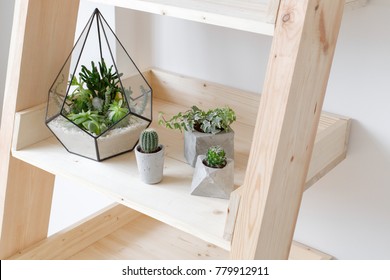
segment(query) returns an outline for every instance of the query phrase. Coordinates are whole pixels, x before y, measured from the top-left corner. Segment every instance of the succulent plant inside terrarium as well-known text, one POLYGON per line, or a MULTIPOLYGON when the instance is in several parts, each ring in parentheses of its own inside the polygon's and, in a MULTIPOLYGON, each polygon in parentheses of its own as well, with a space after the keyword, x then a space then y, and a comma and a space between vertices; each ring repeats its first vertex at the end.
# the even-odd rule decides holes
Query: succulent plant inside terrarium
POLYGON ((69 152, 99 161, 133 150, 137 144, 140 132, 150 125, 152 118, 152 89, 119 40, 98 10, 96 9, 90 18, 49 90, 48 101, 45 120, 48 127, 65 148, 69 152))
MULTIPOLYGON (((103 58, 98 64, 98 68, 92 60, 90 69, 82 65, 78 80, 75 75, 70 79, 70 84, 73 89, 71 93, 67 95, 66 102, 64 108, 64 115, 81 128, 93 134, 98 135, 106 131, 108 127, 123 119, 129 112, 127 101, 125 97, 119 81, 120 74, 113 70, 113 66, 107 67, 103 58)), ((125 119, 122 125, 126 125, 125 119)))

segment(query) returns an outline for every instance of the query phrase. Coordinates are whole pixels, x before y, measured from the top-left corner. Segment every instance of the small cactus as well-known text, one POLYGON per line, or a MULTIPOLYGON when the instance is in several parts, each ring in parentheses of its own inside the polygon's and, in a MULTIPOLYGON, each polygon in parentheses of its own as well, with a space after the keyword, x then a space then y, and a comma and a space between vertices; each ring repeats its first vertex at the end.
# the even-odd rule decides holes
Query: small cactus
POLYGON ((213 146, 209 148, 207 152, 205 161, 207 165, 208 166, 214 168, 222 168, 227 164, 226 155, 224 149, 219 146, 213 146))
POLYGON ((158 135, 155 129, 151 128, 150 128, 143 130, 140 136, 139 144, 141 149, 144 153, 153 153, 157 151, 158 149, 158 135))

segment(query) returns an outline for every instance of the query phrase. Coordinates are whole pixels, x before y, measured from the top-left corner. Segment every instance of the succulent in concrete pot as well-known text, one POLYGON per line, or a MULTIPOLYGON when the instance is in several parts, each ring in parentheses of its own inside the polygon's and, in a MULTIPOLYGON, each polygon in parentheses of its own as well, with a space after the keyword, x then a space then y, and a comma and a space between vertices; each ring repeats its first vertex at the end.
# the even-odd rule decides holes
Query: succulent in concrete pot
POLYGON ((193 195, 213 197, 226 199, 230 199, 230 194, 234 189, 234 162, 231 158, 226 158, 226 152, 219 146, 212 146, 207 151, 207 155, 199 155, 196 162, 191 188, 191 194, 193 195))
POLYGON ((158 142, 159 140, 157 132, 153 129, 150 128, 143 131, 140 136, 139 144, 142 151, 142 152, 147 153, 153 153, 157 151, 159 147, 159 143, 158 142))
POLYGON ((224 150, 219 146, 212 146, 214 147, 210 147, 207 152, 206 157, 203 161, 203 163, 212 168, 221 168, 225 167, 227 163, 226 154, 224 150))
POLYGON ((162 180, 163 176, 164 158, 164 146, 159 143, 159 139, 158 134, 156 130, 152 128, 148 128, 141 132, 140 136, 139 143, 135 151, 138 168, 140 175, 142 181, 148 184, 154 184, 158 183, 162 180))

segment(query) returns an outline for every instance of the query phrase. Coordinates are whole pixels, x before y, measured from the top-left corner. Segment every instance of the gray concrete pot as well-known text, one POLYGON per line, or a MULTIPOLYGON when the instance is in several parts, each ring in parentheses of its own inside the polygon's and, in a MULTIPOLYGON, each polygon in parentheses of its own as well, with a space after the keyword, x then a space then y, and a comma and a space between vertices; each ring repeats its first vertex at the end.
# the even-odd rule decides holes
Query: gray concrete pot
POLYGON ((205 155, 199 155, 197 159, 192 181, 191 188, 191 194, 194 195, 228 199, 230 198, 230 194, 234 189, 234 161, 231 159, 227 159, 227 164, 223 169, 217 168, 211 168, 202 163, 205 158, 205 155))
POLYGON ((148 184, 154 184, 158 183, 162 180, 163 176, 164 158, 165 147, 162 145, 160 145, 161 149, 155 153, 144 153, 140 151, 139 145, 136 146, 135 152, 137 163, 138 168, 140 175, 142 181, 148 184))
POLYGON ((186 131, 184 133, 184 155, 187 162, 193 167, 195 166, 197 159, 198 155, 205 155, 209 147, 219 145, 225 150, 226 156, 228 158, 234 159, 234 131, 231 130, 230 132, 222 132, 217 134, 201 133, 203 132, 193 131, 194 132, 186 131))

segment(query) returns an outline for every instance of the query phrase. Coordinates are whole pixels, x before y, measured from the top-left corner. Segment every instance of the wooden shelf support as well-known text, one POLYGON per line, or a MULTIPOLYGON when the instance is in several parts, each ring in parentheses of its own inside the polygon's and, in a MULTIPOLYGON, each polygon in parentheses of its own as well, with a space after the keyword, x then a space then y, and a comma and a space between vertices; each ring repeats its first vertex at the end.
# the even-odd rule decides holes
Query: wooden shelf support
POLYGON ((343 12, 344 1, 308 0, 298 0, 292 1, 282 0, 277 18, 273 42, 261 101, 245 178, 243 191, 233 238, 231 257, 241 259, 287 259, 288 257, 308 170, 318 124, 343 12))
POLYGON ((49 219, 54 181, 54 176, 33 166, 15 159, 11 155, 13 128, 15 112, 41 104, 47 100, 47 92, 54 79, 67 56, 73 44, 79 1, 75 0, 68 1, 56 0, 33 1, 19 0, 15 2, 14 22, 12 34, 4 100, 5 107, 3 112, 0 136, 0 191, 1 197, 0 208, 1 226, 0 257, 5 258, 26 247, 46 237, 49 219))

